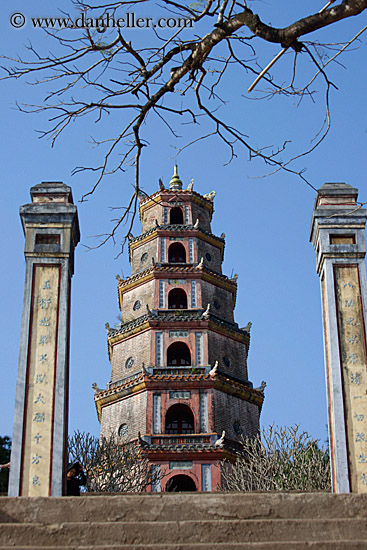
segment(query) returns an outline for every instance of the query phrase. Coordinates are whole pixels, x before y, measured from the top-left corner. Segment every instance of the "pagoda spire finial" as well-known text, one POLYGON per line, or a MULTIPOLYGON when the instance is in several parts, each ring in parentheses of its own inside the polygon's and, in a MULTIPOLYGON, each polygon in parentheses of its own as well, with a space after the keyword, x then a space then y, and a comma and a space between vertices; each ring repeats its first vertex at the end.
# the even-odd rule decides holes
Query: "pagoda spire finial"
POLYGON ((169 184, 170 190, 182 190, 182 182, 179 177, 178 172, 178 167, 176 163, 175 164, 174 169, 174 173, 169 184))

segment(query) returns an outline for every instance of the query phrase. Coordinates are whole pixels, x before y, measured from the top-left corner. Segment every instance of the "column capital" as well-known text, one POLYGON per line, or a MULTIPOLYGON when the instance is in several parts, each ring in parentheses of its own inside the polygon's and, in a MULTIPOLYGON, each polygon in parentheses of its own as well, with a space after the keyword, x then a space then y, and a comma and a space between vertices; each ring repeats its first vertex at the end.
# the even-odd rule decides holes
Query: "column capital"
POLYGON ((317 192, 311 223, 310 238, 317 255, 316 262, 318 275, 320 275, 326 258, 345 261, 345 258, 355 258, 364 259, 366 252, 365 238, 364 234, 367 217, 367 211, 357 201, 359 190, 345 183, 325 183, 317 192))
POLYGON ((20 207, 20 215, 25 238, 25 246, 24 251, 26 258, 36 258, 43 263, 49 258, 70 258, 70 271, 72 276, 74 268, 73 252, 80 239, 80 232, 76 205, 74 205, 71 188, 61 182, 44 182, 33 186, 30 190, 32 202, 20 207))

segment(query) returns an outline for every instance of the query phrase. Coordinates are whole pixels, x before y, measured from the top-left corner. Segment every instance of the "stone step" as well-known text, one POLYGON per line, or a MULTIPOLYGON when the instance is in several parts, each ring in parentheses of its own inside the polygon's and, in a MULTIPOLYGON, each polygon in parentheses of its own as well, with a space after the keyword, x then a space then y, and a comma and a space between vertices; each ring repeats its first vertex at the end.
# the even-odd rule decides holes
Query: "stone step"
MULTIPOLYGON (((62 546, 56 547, 61 550, 158 550, 253 550, 363 550, 367 548, 367 541, 363 540, 347 541, 339 541, 309 542, 305 541, 288 543, 289 542, 273 542, 247 543, 205 544, 181 544, 177 545, 171 543, 165 544, 123 545, 106 545, 82 546, 78 545, 62 546)), ((11 546, 11 550, 38 550, 40 546, 11 546)), ((41 550, 55 550, 55 546, 44 546, 41 550)), ((0 550, 9 550, 10 546, 0 546, 0 550)))
POLYGON ((367 540, 367 522, 356 519, 339 519, 318 519, 238 520, 162 521, 140 522, 122 522, 64 523, 43 525, 31 523, 9 523, 0 525, 0 546, 18 546, 23 545, 43 547, 67 547, 72 542, 78 541, 78 547, 98 545, 111 546, 118 544, 131 546, 166 545, 171 542, 178 547, 188 545, 200 547, 200 543, 215 547, 219 544, 226 547, 230 543, 288 543, 289 549, 298 541, 319 543, 328 542, 367 540))
POLYGON ((157 521, 213 520, 282 519, 319 519, 352 518, 367 519, 367 495, 345 494, 338 495, 322 493, 223 493, 177 493, 108 495, 54 498, 0 498, 0 523, 21 523, 25 519, 29 522, 51 524, 81 522, 105 522, 128 521, 157 521))

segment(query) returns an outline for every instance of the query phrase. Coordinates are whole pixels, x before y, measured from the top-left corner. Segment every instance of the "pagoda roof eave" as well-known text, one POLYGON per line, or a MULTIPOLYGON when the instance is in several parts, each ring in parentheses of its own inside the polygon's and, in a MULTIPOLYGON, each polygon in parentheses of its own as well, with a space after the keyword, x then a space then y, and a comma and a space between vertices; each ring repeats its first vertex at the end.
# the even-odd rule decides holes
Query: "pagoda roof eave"
POLYGON ((154 446, 143 449, 144 455, 151 461, 172 461, 176 460, 179 455, 182 461, 182 453, 185 453, 185 460, 196 460, 200 457, 203 458, 203 455, 210 455, 210 459, 220 461, 226 458, 229 458, 235 455, 234 453, 224 449, 212 448, 200 448, 194 449, 189 446, 183 446, 176 449, 165 446, 154 446))
POLYGON ((157 191, 151 195, 145 196, 140 199, 139 210, 140 212, 144 210, 151 205, 150 203, 156 204, 158 197, 162 201, 168 200, 172 197, 178 197, 182 194, 185 198, 190 197, 196 201, 194 202, 199 202, 207 208, 212 213, 214 209, 213 203, 213 199, 206 197, 195 191, 187 189, 183 190, 183 189, 178 190, 168 189, 157 190, 157 191))
POLYGON ((225 244, 224 238, 216 236, 216 235, 199 227, 195 227, 195 226, 191 224, 186 225, 168 224, 156 226, 135 237, 131 237, 129 241, 129 252, 132 246, 133 247, 138 243, 142 241, 144 242, 149 236, 155 237, 155 233, 159 234, 163 234, 166 232, 171 234, 172 232, 177 233, 193 234, 194 235, 202 235, 202 239, 206 237, 218 243, 222 247, 224 248, 225 244))
POLYGON ((194 266, 193 264, 186 264, 182 266, 173 265, 168 263, 164 263, 162 264, 155 264, 140 272, 125 279, 118 279, 118 289, 122 289, 126 287, 130 288, 135 282, 139 282, 139 284, 146 281, 146 277, 157 275, 164 278, 170 278, 174 274, 189 274, 193 276, 195 275, 198 277, 202 276, 210 277, 223 283, 225 283, 235 291, 237 288, 237 279, 231 279, 226 276, 207 267, 198 265, 194 266), (140 279, 144 279, 141 282, 140 279))
POLYGON ((119 385, 109 389, 95 391, 94 398, 99 421, 101 421, 102 409, 105 406, 131 395, 159 388, 163 389, 165 385, 170 388, 173 382, 181 387, 199 388, 210 387, 238 397, 248 402, 258 405, 261 411, 264 399, 264 392, 250 387, 244 382, 230 378, 223 372, 219 372, 213 376, 206 373, 197 374, 193 373, 185 374, 150 374, 145 370, 135 376, 124 381, 119 385))
POLYGON ((118 297, 120 309, 122 309, 123 294, 128 291, 156 278, 164 279, 179 278, 180 275, 185 276, 189 275, 189 278, 201 279, 211 283, 232 293, 233 297, 233 308, 235 307, 237 292, 237 279, 230 279, 226 276, 203 266, 188 264, 182 267, 176 266, 169 264, 156 264, 126 279, 118 278, 118 297))
POLYGON ((122 335, 127 333, 130 335, 131 331, 136 331, 133 329, 139 329, 136 333, 151 327, 162 326, 162 323, 167 323, 168 326, 180 324, 182 327, 186 323, 199 323, 213 330, 220 327, 224 330, 229 333, 237 334, 244 341, 248 343, 250 339, 250 334, 246 330, 239 328, 237 323, 229 322, 214 314, 208 313, 203 309, 197 309, 193 310, 169 310, 165 311, 155 310, 149 310, 149 312, 133 320, 123 324, 118 328, 108 328, 108 341, 111 345, 120 340, 122 335))

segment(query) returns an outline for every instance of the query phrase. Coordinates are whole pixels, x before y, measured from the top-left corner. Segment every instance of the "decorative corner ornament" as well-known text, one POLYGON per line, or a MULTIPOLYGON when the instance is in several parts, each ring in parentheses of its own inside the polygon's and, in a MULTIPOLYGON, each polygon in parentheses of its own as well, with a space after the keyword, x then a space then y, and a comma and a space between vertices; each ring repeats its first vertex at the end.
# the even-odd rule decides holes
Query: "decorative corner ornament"
POLYGON ((264 394, 265 389, 267 385, 268 384, 264 381, 263 380, 258 388, 254 388, 258 391, 259 391, 264 394))
POLYGON ((216 376, 218 367, 218 361, 216 361, 213 368, 209 371, 209 376, 212 377, 216 376))
POLYGON ((224 429, 221 436, 214 444, 214 446, 217 447, 222 448, 224 446, 225 434, 226 433, 224 429))
POLYGON ((138 435, 138 442, 140 446, 145 447, 149 446, 149 444, 144 440, 143 439, 141 436, 141 432, 139 430, 138 435))
POLYGON ((153 311, 150 309, 148 304, 146 304, 146 306, 147 312, 149 316, 152 316, 156 318, 158 317, 158 313, 155 311, 153 311))
POLYGON ((203 314, 202 313, 202 317, 203 319, 207 319, 209 318, 210 310, 211 306, 209 302, 207 306, 207 307, 203 314))
POLYGON ((252 322, 248 322, 246 326, 241 329, 242 330, 248 333, 250 333, 250 331, 252 326, 252 322))
POLYGON ((205 199, 209 200, 209 201, 213 202, 214 199, 216 195, 216 192, 215 191, 211 191, 210 193, 203 195, 205 199))

